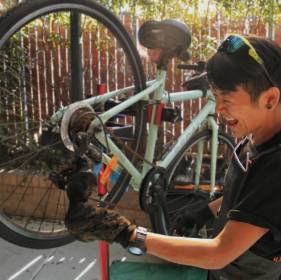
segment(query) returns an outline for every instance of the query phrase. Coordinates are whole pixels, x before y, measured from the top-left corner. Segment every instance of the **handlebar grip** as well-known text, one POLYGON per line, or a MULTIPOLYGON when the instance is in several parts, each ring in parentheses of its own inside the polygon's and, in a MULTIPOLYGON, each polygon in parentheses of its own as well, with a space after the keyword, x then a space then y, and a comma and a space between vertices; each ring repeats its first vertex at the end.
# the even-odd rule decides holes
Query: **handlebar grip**
POLYGON ((191 70, 198 70, 198 65, 181 64, 178 64, 177 67, 178 69, 191 70))
POLYGON ((205 71, 206 69, 206 62, 204 61, 200 61, 196 64, 178 64, 177 67, 179 69, 189 70, 193 70, 201 73, 205 71))

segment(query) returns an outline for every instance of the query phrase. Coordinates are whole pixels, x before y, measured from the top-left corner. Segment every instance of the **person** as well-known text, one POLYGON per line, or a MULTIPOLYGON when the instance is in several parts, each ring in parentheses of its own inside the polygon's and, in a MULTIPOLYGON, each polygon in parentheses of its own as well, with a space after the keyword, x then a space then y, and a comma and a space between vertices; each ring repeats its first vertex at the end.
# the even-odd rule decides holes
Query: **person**
POLYGON ((69 184, 67 192, 71 205, 65 220, 66 225, 71 233, 79 239, 85 241, 101 239, 110 242, 118 242, 127 247, 137 242, 139 247, 143 246, 147 253, 175 263, 203 268, 209 270, 208 279, 213 280, 261 279, 266 280, 278 280, 281 274, 281 217, 280 213, 281 197, 281 103, 280 99, 281 77, 281 49, 277 44, 270 40, 253 36, 244 37, 237 35, 230 35, 222 43, 215 54, 211 57, 207 64, 207 77, 216 100, 216 110, 220 117, 224 119, 233 135, 242 140, 236 147, 225 179, 223 196, 213 201, 209 204, 199 209, 194 209, 192 214, 184 212, 179 216, 175 227, 178 232, 187 222, 195 223, 198 219, 200 224, 213 216, 215 217, 213 238, 205 239, 162 235, 150 232, 138 227, 117 213, 106 209, 92 207, 87 202, 88 196, 81 196, 77 195, 78 184, 69 184))

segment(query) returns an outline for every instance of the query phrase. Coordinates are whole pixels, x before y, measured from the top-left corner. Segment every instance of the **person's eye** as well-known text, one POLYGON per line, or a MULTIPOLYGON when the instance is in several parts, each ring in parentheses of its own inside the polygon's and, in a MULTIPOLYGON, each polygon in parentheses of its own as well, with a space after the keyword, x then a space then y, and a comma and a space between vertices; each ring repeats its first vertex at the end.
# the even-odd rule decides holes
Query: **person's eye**
POLYGON ((223 100, 223 103, 226 105, 231 105, 231 101, 229 100, 223 100))

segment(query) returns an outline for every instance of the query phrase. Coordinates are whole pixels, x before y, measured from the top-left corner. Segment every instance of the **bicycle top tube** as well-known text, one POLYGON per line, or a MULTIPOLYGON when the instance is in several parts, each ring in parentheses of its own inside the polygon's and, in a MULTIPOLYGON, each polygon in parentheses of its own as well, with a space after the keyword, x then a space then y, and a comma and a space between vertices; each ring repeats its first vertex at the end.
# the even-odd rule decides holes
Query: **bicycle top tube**
MULTIPOLYGON (((205 97, 203 92, 201 91, 203 90, 193 90, 191 91, 185 91, 169 93, 164 95, 162 99, 164 103, 178 102, 182 102, 191 100, 196 99, 203 98, 205 97)), ((208 89, 206 96, 206 98, 214 101, 215 103, 215 99, 213 94, 210 89, 209 91, 208 89)))

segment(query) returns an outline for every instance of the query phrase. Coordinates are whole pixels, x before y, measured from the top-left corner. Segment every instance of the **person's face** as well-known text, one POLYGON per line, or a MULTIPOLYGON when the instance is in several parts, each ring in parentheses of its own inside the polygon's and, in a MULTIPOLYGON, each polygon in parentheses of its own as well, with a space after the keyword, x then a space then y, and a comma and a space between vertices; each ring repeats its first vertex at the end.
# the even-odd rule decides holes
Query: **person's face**
POLYGON ((245 136, 251 134, 258 136, 264 125, 265 118, 264 111, 261 107, 258 100, 255 102, 251 99, 249 94, 241 87, 237 87, 235 91, 227 92, 227 94, 220 90, 213 90, 216 100, 216 110, 225 120, 228 126, 235 137, 240 138, 245 136))

